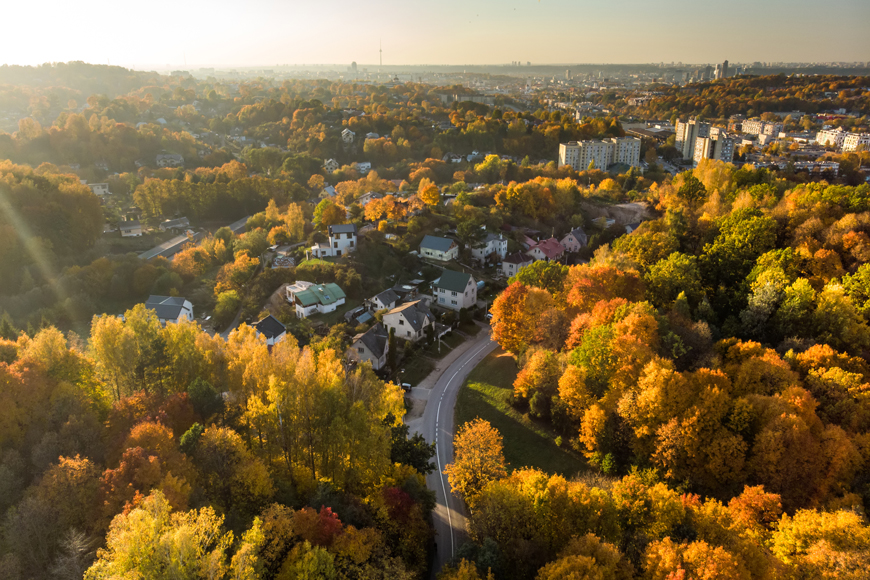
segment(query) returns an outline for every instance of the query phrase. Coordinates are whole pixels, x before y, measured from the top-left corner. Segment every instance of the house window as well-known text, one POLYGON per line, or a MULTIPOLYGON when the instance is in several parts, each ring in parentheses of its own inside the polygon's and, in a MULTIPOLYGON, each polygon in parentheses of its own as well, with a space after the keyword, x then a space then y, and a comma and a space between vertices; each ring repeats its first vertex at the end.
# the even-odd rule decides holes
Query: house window
POLYGON ((338 248, 338 242, 336 242, 338 241, 334 242, 334 248, 338 248))
POLYGON ((451 293, 452 296, 457 296, 457 292, 454 291, 452 292, 451 293))
POLYGON ((409 336, 410 338, 411 334, 411 331, 407 331, 406 333, 408 337, 409 336))
POLYGON ((445 303, 445 298, 443 297, 439 297, 439 303, 445 303))
POLYGON ((354 241, 350 241, 349 243, 349 247, 353 247, 354 245, 354 241))
POLYGON ((358 349, 357 349, 359 353, 364 353, 364 348, 362 347, 358 347, 358 349))
POLYGON ((454 306, 455 304, 456 306, 457 302, 456 300, 452 300, 451 302, 454 306))
POLYGON ((401 320, 400 318, 399 323, 400 325, 404 325, 404 320, 401 320))

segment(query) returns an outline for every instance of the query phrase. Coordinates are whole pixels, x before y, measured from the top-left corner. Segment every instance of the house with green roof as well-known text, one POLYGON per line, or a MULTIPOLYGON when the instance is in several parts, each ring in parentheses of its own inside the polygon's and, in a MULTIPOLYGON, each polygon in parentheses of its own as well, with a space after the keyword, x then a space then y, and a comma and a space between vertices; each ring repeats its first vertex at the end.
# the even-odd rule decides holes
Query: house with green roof
POLYGON ((440 278, 432 283, 435 302, 439 307, 458 311, 464 308, 473 308, 477 301, 477 283, 470 274, 448 270, 444 270, 440 278))
POLYGON ((346 294, 337 284, 331 283, 325 284, 314 284, 293 293, 293 300, 297 317, 304 318, 317 313, 327 313, 335 311, 337 307, 345 304, 346 294))

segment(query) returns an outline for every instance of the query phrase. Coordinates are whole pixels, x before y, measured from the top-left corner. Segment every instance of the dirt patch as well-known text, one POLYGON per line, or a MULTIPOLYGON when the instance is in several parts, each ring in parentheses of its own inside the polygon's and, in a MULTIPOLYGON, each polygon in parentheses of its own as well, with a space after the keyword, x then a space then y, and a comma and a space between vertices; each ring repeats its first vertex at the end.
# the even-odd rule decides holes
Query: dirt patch
POLYGON ((413 419, 422 417, 427 404, 427 400, 415 398, 411 395, 406 395, 406 399, 411 403, 411 409, 406 413, 405 420, 406 421, 413 419))
POLYGON ((266 303, 265 307, 273 316, 277 316, 284 305, 287 304, 286 293, 286 288, 289 284, 283 284, 270 296, 266 303))

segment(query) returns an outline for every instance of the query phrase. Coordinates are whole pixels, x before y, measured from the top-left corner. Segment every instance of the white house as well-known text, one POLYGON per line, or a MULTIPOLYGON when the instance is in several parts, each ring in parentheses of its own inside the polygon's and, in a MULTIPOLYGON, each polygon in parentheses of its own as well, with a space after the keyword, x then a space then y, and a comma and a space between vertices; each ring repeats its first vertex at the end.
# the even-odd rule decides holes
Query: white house
POLYGON ((356 133, 347 128, 345 128, 341 134, 341 139, 345 144, 349 144, 353 143, 355 135, 356 133))
POLYGON ((522 252, 517 252, 505 257, 502 263, 502 273, 507 279, 517 274, 520 269, 534 262, 533 258, 522 252))
POLYGON ((423 257, 441 261, 448 261, 452 259, 457 259, 459 251, 458 244, 452 239, 429 235, 426 235, 421 242, 420 247, 420 255, 423 257))
POLYGON ((426 328, 435 323, 435 317, 421 301, 414 301, 398 307, 384 314, 383 323, 388 331, 394 329, 396 338, 415 342, 426 337, 426 328))
POLYGON ((376 312, 385 309, 391 309, 395 308, 397 303, 401 300, 400 296, 392 289, 390 288, 378 294, 367 301, 367 305, 372 312, 376 312))
POLYGON ((328 243, 320 243, 311 247, 312 255, 318 258, 329 257, 334 257, 346 255, 356 250, 358 241, 357 234, 357 229, 355 224, 345 224, 341 225, 333 225, 328 227, 328 233, 329 239, 328 243))
POLYGON ((156 156, 156 163, 158 167, 179 167, 183 166, 184 162, 184 158, 180 155, 176 154, 161 154, 156 156))
POLYGON ((389 351, 389 341, 388 332, 381 323, 377 323, 368 330, 353 337, 352 343, 347 353, 347 359, 359 362, 370 362, 374 370, 379 370, 386 365, 387 354, 389 351))
POLYGON ((189 220, 185 217, 175 219, 171 220, 166 220, 159 225, 159 229, 162 231, 181 230, 185 230, 189 228, 189 220))
POLYGON ((484 240, 472 248, 472 256, 479 262, 484 263, 488 257, 494 254, 499 258, 496 261, 504 259, 507 254, 507 248, 508 240, 501 235, 489 233, 484 240))
POLYGON ((573 229, 560 240, 561 245, 564 247, 566 251, 573 252, 577 252, 582 248, 587 246, 588 238, 583 229, 578 227, 573 229))
POLYGON ((109 188, 107 183, 95 183, 93 184, 88 184, 88 186, 95 195, 100 196, 109 195, 110 193, 109 188))
POLYGON ((139 221, 131 220, 119 222, 119 228, 122 237, 138 237, 143 235, 141 225, 139 221))
POLYGON ((435 299, 438 306, 457 311, 463 308, 471 308, 477 305, 477 285, 473 277, 469 274, 448 270, 444 270, 440 278, 432 284, 435 299))
POLYGON ((365 138, 366 140, 373 139, 379 139, 379 134, 372 132, 368 132, 370 133, 366 133, 365 138))
POLYGON ((294 302, 297 317, 304 318, 317 313, 326 313, 335 311, 337 307, 345 303, 346 296, 343 290, 337 285, 333 283, 325 284, 313 284, 303 290, 294 292, 294 302))
POLYGON ((169 322, 177 323, 183 320, 194 321, 193 307, 191 302, 182 297, 172 297, 168 296, 150 295, 145 304, 146 308, 154 311, 161 324, 164 325, 169 322))
POLYGON ((324 162, 324 169, 328 172, 333 172, 339 169, 340 165, 334 158, 330 158, 324 162))
POLYGON ((374 200, 383 198, 383 195, 379 193, 370 191, 364 194, 357 198, 356 203, 362 207, 365 207, 369 202, 374 200))
POLYGON ((355 164, 359 174, 364 176, 368 174, 371 170, 372 166, 371 162, 358 162, 355 164))
POLYGON ((295 295, 300 292, 306 290, 314 284, 307 281, 298 280, 293 284, 288 284, 285 288, 286 297, 287 301, 291 303, 295 303, 295 295))
POLYGON ((286 327, 272 315, 268 316, 257 322, 253 326, 258 336, 261 335, 265 337, 268 346, 272 346, 283 340, 286 336, 286 327))

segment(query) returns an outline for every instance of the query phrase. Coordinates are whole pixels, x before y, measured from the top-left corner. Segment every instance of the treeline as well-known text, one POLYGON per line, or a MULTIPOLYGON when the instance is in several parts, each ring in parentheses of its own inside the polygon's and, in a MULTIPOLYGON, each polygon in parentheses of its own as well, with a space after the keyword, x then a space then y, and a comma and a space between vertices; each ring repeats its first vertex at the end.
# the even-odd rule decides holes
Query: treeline
POLYGON ((435 502, 423 481, 433 450, 418 437, 410 440, 397 418, 403 414, 401 389, 381 381, 366 366, 348 372, 326 338, 301 350, 291 336, 272 348, 244 324, 226 340, 204 333, 192 322, 161 326, 153 312, 140 305, 121 317, 95 317, 89 341, 64 336, 52 328, 0 342, 0 509, 3 513, 0 573, 5 579, 52 578, 75 573, 93 579, 128 575, 230 578, 298 577, 299 570, 329 578, 420 578, 427 565, 432 533, 426 519, 435 502), (186 562, 179 554, 198 554, 186 562))
POLYGON ((778 112, 799 111, 810 114, 842 108, 870 114, 870 93, 866 89, 865 77, 815 76, 795 76, 777 75, 761 77, 736 77, 723 80, 698 83, 687 87, 674 87, 664 88, 664 94, 653 98, 649 103, 634 109, 635 114, 645 115, 651 118, 665 118, 689 116, 700 116, 710 119, 726 119, 731 115, 742 114, 748 117, 757 116, 767 112, 778 112), (836 92, 836 96, 825 95, 836 92))

